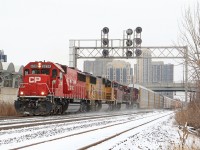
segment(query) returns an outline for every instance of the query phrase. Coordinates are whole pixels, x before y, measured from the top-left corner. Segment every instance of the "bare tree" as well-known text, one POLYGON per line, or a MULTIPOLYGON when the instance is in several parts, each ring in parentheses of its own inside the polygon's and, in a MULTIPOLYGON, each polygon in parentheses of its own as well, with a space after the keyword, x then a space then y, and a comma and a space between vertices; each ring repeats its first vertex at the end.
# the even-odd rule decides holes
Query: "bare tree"
POLYGON ((190 82, 195 82, 197 85, 197 93, 196 98, 200 99, 200 57, 200 6, 199 2, 196 2, 195 6, 193 7, 190 6, 184 10, 180 28, 180 38, 178 44, 181 45, 187 45, 188 47, 188 61, 190 77, 190 82))

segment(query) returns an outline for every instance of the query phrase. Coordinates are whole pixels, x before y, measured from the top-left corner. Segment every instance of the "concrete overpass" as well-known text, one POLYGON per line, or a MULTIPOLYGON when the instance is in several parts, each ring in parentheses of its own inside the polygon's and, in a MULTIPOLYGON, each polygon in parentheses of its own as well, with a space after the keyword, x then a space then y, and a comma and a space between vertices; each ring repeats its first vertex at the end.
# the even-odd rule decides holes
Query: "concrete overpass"
MULTIPOLYGON (((149 83, 145 84, 139 84, 154 91, 160 92, 164 91, 168 92, 166 91, 185 91, 185 83, 149 83)), ((196 90, 196 85, 191 83, 188 83, 188 92, 195 92, 196 90)))

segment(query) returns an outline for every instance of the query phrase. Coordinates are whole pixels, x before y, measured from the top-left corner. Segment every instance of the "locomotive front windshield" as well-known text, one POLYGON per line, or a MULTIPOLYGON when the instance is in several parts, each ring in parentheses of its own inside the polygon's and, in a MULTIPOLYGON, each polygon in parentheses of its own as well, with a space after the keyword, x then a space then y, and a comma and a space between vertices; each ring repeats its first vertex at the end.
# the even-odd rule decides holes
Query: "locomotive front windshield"
POLYGON ((42 70, 38 69, 32 69, 32 74, 44 74, 49 75, 50 74, 50 70, 48 69, 40 69, 42 70))

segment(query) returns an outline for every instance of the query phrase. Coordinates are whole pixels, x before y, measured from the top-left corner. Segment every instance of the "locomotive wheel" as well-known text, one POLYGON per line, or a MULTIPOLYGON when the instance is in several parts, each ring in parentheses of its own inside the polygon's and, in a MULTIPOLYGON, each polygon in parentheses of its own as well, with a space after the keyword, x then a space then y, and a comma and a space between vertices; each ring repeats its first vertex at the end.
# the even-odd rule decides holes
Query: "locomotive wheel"
POLYGON ((82 112, 88 112, 89 111, 89 107, 87 103, 84 101, 82 101, 80 105, 80 107, 79 111, 82 112))
POLYGON ((63 114, 63 107, 64 106, 60 105, 58 107, 58 113, 59 115, 63 114))

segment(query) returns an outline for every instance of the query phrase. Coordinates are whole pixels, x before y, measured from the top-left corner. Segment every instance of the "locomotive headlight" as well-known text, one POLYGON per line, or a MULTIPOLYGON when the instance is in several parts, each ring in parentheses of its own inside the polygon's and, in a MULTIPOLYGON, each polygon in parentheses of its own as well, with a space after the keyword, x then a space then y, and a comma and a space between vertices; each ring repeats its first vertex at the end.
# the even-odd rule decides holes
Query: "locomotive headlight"
POLYGON ((20 95, 23 95, 25 93, 22 91, 21 90, 20 95))
POLYGON ((42 92, 41 91, 41 95, 44 95, 46 93, 42 92))
POLYGON ((38 68, 41 68, 41 63, 38 63, 38 68))

